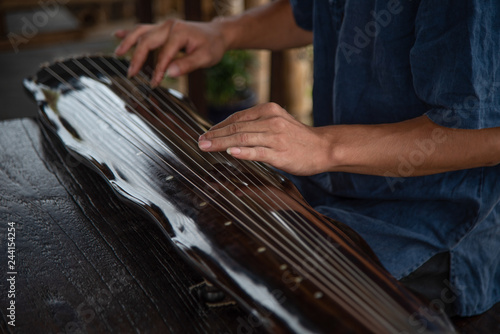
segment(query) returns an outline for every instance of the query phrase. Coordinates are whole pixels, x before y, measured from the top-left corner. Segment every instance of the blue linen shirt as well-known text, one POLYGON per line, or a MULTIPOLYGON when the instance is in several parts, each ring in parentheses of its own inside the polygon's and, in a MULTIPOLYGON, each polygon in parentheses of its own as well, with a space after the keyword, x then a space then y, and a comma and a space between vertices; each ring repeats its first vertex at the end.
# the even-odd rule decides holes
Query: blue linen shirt
MULTIPOLYGON (((491 0, 291 0, 297 25, 314 32, 314 122, 316 126, 335 124, 374 124, 398 122, 425 115, 438 124, 449 128, 476 129, 500 126, 500 1, 491 0)), ((500 299, 500 166, 471 169, 420 177, 411 177, 413 172, 447 137, 437 132, 417 144, 419 148, 411 153, 408 160, 400 159, 400 173, 408 177, 398 178, 388 173, 384 176, 372 176, 346 173, 325 173, 306 178, 297 176, 294 180, 309 202, 320 212, 349 225, 362 235, 379 257, 384 266, 398 279, 408 275, 436 254, 450 252, 450 286, 457 296, 440 302, 452 303, 455 314, 467 316, 484 312, 500 299)))

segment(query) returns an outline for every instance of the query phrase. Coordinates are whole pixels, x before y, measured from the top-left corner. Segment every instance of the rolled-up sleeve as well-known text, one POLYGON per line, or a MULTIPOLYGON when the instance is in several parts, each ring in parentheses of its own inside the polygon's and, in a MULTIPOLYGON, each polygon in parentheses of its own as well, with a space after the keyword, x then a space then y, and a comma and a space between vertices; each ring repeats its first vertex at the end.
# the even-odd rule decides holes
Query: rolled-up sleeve
POLYGON ((422 0, 415 21, 415 43, 410 54, 411 69, 416 93, 428 106, 426 114, 433 122, 446 127, 468 129, 480 129, 500 126, 500 2, 496 0, 442 0, 438 2, 431 0, 422 0))
POLYGON ((311 31, 313 30, 313 0, 290 0, 292 7, 294 17, 297 25, 303 29, 311 31))

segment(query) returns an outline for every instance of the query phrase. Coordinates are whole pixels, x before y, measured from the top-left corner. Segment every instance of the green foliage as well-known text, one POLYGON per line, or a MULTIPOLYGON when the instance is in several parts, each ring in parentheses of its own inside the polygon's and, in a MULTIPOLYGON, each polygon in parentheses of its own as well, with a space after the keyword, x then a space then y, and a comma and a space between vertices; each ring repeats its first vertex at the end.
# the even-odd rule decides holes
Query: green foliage
POLYGON ((221 61, 216 65, 206 70, 206 97, 209 105, 217 106, 226 105, 244 98, 249 86, 250 79, 248 71, 253 62, 253 57, 248 51, 242 50, 231 50, 226 52, 221 61))

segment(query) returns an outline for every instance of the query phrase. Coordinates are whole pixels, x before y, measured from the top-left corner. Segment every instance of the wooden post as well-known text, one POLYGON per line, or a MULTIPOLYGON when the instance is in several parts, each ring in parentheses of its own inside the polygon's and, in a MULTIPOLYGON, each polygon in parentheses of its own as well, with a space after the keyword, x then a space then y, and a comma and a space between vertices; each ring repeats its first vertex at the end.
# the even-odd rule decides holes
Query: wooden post
POLYGON ((7 33, 6 21, 5 17, 6 13, 2 10, 0 8, 0 38, 5 39, 7 39, 7 33))
MULTIPOLYGON (((138 23, 153 23, 154 17, 152 9, 152 0, 136 0, 136 16, 138 23)), ((155 64, 155 58, 153 53, 149 53, 146 61, 143 67, 143 71, 148 75, 151 75, 153 72, 155 64)))
POLYGON ((139 23, 152 23, 154 18, 153 17, 152 4, 152 0, 136 0, 136 16, 139 23))
POLYGON ((284 71, 287 75, 283 83, 283 86, 288 112, 300 121, 307 124, 312 124, 312 90, 311 63, 307 54, 309 50, 306 48, 298 48, 296 49, 288 50, 285 54, 283 66, 284 66, 284 71))
POLYGON ((284 87, 284 83, 287 79, 288 75, 284 70, 285 51, 274 51, 271 55, 271 65, 270 96, 270 100, 280 105, 285 108, 287 107, 287 101, 285 96, 284 87))
POLYGON ((311 83, 310 75, 311 71, 311 65, 306 56, 306 48, 299 48, 290 50, 275 52, 272 53, 271 67, 271 101, 278 103, 300 121, 307 124, 312 124, 312 97, 309 95, 311 83))
MULTIPOLYGON (((206 100, 204 95, 205 91, 205 75, 203 70, 198 70, 191 72, 188 76, 188 86, 189 96, 197 108, 200 114, 205 115, 207 114, 207 107, 206 100)), ((186 20, 200 21, 203 19, 201 0, 184 0, 184 11, 186 20)))
MULTIPOLYGON (((254 50, 252 52, 254 56, 256 65, 252 67, 250 75, 251 79, 252 77, 251 87, 256 94, 258 99, 258 103, 264 103, 269 101, 270 93, 270 82, 271 60, 271 52, 266 50, 254 50)), ((245 6, 247 9, 268 3, 269 3, 269 0, 246 0, 246 4, 245 6)))

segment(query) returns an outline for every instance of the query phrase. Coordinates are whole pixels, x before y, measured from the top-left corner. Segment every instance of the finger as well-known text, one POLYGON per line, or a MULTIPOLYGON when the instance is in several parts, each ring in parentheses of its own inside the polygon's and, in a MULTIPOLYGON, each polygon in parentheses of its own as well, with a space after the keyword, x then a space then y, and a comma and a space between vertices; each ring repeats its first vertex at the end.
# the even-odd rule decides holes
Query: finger
POLYGON ((130 61, 130 63, 127 74, 128 77, 132 77, 136 75, 140 70, 145 62, 149 53, 153 48, 151 47, 146 43, 144 43, 136 48, 134 52, 130 61))
POLYGON ((164 30, 163 25, 162 27, 149 32, 150 33, 145 34, 139 39, 130 63, 128 74, 129 77, 136 75, 139 71, 145 62, 147 58, 150 51, 156 49, 164 43, 164 39, 168 36, 168 31, 164 30))
POLYGON ((175 34, 169 37, 160 51, 158 55, 158 59, 151 83, 152 86, 155 86, 159 84, 163 78, 168 66, 169 70, 168 76, 175 77, 181 75, 180 69, 177 64, 170 68, 172 60, 176 57, 180 50, 184 48, 188 42, 187 36, 182 33, 178 33, 180 34, 175 34))
POLYGON ((168 65, 167 70, 167 75, 171 77, 176 77, 181 75, 186 74, 200 68, 208 66, 208 55, 204 51, 200 49, 190 54, 178 59, 174 60, 168 65))
POLYGON ((274 155, 272 149, 264 147, 230 147, 225 151, 230 155, 236 158, 243 160, 248 160, 264 162, 272 164, 272 159, 269 158, 274 155))
POLYGON ((130 31, 127 35, 118 46, 115 51, 116 55, 120 56, 126 53, 132 46, 136 44, 138 40, 142 35, 148 31, 149 31, 154 27, 151 25, 141 25, 131 32, 130 31))
POLYGON ((235 113, 231 115, 223 121, 215 125, 208 130, 210 131, 221 128, 227 126, 232 123, 239 122, 256 120, 260 118, 263 119, 270 118, 278 116, 289 117, 290 115, 282 108, 276 103, 271 102, 269 103, 260 104, 251 108, 235 113))
POLYGON ((217 138, 209 140, 202 140, 198 143, 199 147, 202 151, 213 152, 220 151, 224 151, 231 147, 255 147, 259 146, 264 147, 268 147, 269 140, 267 140, 268 136, 264 133, 239 133, 231 136, 217 138))
POLYGON ((125 37, 129 34, 129 30, 121 29, 116 31, 113 33, 113 37, 114 36, 121 39, 125 37))
POLYGON ((260 118, 261 112, 258 105, 254 107, 240 111, 230 115, 226 119, 215 125, 211 127, 207 133, 212 131, 226 127, 234 123, 250 121, 254 121, 260 118))
POLYGON ((253 120, 252 121, 236 122, 223 127, 218 129, 210 130, 204 134, 200 136, 199 141, 204 140, 211 140, 215 138, 228 136, 233 135, 239 133, 251 133, 265 132, 269 129, 265 121, 253 120))

